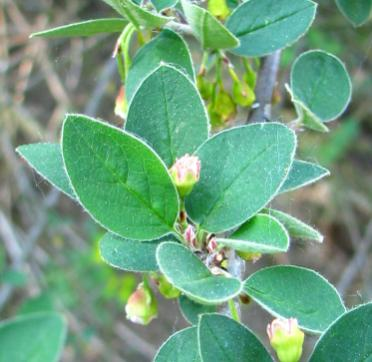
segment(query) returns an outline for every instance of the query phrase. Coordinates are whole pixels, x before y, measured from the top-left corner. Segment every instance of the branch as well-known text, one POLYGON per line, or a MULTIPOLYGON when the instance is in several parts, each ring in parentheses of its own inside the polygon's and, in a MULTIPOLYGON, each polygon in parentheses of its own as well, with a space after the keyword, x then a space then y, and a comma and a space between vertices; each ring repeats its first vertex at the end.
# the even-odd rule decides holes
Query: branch
POLYGON ((190 26, 186 24, 178 23, 180 22, 170 21, 171 22, 167 23, 167 27, 177 32, 187 35, 194 35, 194 34, 190 26))
POLYGON ((263 122, 271 117, 271 107, 273 92, 277 79, 278 72, 280 63, 281 51, 279 50, 265 58, 264 63, 259 73, 255 91, 256 97, 257 100, 255 104, 257 108, 253 112, 252 116, 247 119, 247 123, 252 123, 263 122))

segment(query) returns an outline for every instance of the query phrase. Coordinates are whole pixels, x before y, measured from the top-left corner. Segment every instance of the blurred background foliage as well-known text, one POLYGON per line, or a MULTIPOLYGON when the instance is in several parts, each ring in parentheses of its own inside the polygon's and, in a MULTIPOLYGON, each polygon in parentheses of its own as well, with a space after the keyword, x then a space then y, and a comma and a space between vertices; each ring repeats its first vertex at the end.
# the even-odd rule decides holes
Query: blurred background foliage
MULTIPOLYGON (((102 232, 73 202, 53 189, 36 175, 15 154, 14 149, 18 144, 40 141, 54 141, 58 139, 61 123, 66 112, 79 112, 104 119, 120 126, 121 120, 112 112, 120 85, 115 63, 111 56, 116 40, 114 36, 102 36, 90 39, 54 40, 29 39, 29 34, 34 31, 79 20, 112 15, 111 10, 100 1, 38 0, 20 1, 0 0, 0 319, 41 310, 62 310, 69 322, 68 342, 62 361, 149 361, 162 341, 174 331, 185 325, 174 301, 161 301, 158 319, 146 328, 130 324, 125 319, 124 304, 138 282, 135 275, 117 271, 102 263, 96 246, 102 232)), ((294 118, 294 110, 284 86, 288 79, 290 67, 296 56, 307 49, 318 48, 334 53, 346 63, 353 80, 354 90, 352 104, 341 120, 333 123, 329 134, 318 134, 308 131, 299 133, 299 156, 329 168, 333 175, 320 183, 278 198, 278 206, 320 229, 325 235, 324 245, 294 243, 289 254, 266 258, 247 268, 248 274, 259 266, 288 262, 313 268, 319 271, 335 284, 349 306, 372 300, 371 244, 372 238, 372 22, 355 30, 340 14, 332 0, 319 0, 318 16, 310 32, 295 45, 283 52, 278 85, 274 97, 274 118, 288 122, 294 118)), ((263 335, 269 316, 251 304, 243 310, 244 321, 263 335)), ((200 46, 192 39, 188 39, 196 62, 200 46)), ((235 122, 243 121, 247 114, 240 111, 235 122)))

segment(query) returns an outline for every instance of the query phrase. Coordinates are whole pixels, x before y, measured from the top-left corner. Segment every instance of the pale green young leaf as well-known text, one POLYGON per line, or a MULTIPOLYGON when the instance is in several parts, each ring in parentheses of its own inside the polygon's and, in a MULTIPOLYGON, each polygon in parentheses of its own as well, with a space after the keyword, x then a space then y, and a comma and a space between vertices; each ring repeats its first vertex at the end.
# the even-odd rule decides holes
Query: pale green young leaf
POLYGON ((296 138, 294 132, 282 124, 272 122, 263 124, 255 124, 233 128, 215 135, 202 145, 195 153, 201 161, 201 174, 200 179, 186 200, 186 207, 189 217, 207 231, 218 233, 237 227, 260 211, 277 193, 286 178, 292 163, 296 144, 296 138))
POLYGON ((282 193, 292 191, 311 184, 314 183, 327 176, 331 173, 323 167, 313 163, 300 160, 294 160, 287 178, 281 188, 279 192, 282 193))
POLYGON ((37 173, 44 178, 54 186, 71 198, 76 198, 70 184, 70 182, 65 170, 60 146, 59 144, 43 143, 32 144, 19 146, 16 150, 37 173))
POLYGON ((130 22, 137 28, 144 27, 150 29, 163 27, 166 23, 173 19, 160 14, 152 12, 141 7, 131 0, 102 0, 114 9, 125 18, 130 22))
POLYGON ((217 237, 217 242, 223 245, 242 252, 257 253, 269 254, 285 252, 289 249, 289 235, 281 223, 272 216, 264 214, 257 214, 237 229, 233 234, 226 238, 217 237))
POLYGON ((187 153, 192 154, 208 137, 209 126, 207 114, 202 100, 195 86, 189 78, 172 66, 162 65, 147 77, 138 89, 133 98, 128 111, 127 121, 125 125, 126 130, 137 135, 146 141, 159 155, 170 168, 177 158, 181 157, 187 153))
POLYGON ((220 22, 207 10, 191 3, 189 0, 182 0, 181 2, 186 18, 194 33, 201 43, 203 48, 215 50, 216 49, 227 49, 239 46, 239 40, 220 22))
POLYGON ((179 297, 179 305, 182 316, 184 317, 186 321, 193 325, 197 325, 199 320, 199 316, 206 313, 212 313, 217 312, 217 306, 213 305, 209 305, 201 304, 195 302, 183 295, 179 297))
POLYGON ((33 313, 7 320, 2 321, 0 324, 0 362, 49 362, 58 361, 61 355, 66 336, 66 321, 58 314, 50 312, 46 313, 33 313))
POLYGON ((351 97, 351 81, 347 71, 343 63, 336 57, 323 51, 317 50, 306 52, 299 56, 293 64, 291 72, 291 90, 293 99, 300 107, 304 108, 304 112, 312 116, 312 118, 321 122, 328 122, 337 118, 344 112, 350 101, 351 97))
POLYGON ((222 361, 239 362, 255 361, 264 362, 273 362, 272 358, 259 339, 245 326, 221 314, 205 314, 201 316, 198 328, 198 341, 201 357, 203 362, 218 362, 222 361))
POLYGON ((315 2, 308 0, 249 0, 244 2, 238 7, 234 11, 227 21, 226 26, 240 41, 240 46, 232 51, 235 54, 254 57, 267 55, 292 44, 305 34, 314 20, 317 6, 315 2))
POLYGON ((65 37, 87 37, 105 33, 111 33, 122 32, 127 22, 125 19, 108 18, 106 19, 97 19, 80 22, 66 25, 42 31, 31 34, 31 37, 58 38, 65 37))
POLYGON ((309 225, 294 217, 281 211, 272 209, 266 209, 264 210, 267 214, 271 215, 281 222, 287 230, 291 238, 298 239, 313 240, 322 243, 324 238, 322 234, 318 231, 309 225))
POLYGON ((160 348, 155 357, 153 362, 202 362, 200 358, 199 353, 197 341, 197 327, 190 327, 177 332, 169 337, 160 348))
POLYGON ((345 307, 337 291, 324 277, 312 270, 300 267, 287 265, 281 265, 262 269, 249 276, 244 285, 244 291, 253 299, 271 314, 277 317, 289 318, 292 317, 297 319, 300 327, 305 330, 314 333, 321 333, 336 319, 345 312, 345 307))
POLYGON ((355 27, 360 26, 367 22, 371 14, 372 6, 372 0, 336 0, 336 4, 342 13, 355 27))
POLYGON ((161 271, 169 281, 173 285, 191 299, 199 303, 212 305, 225 302, 239 294, 241 290, 241 282, 235 278, 230 278, 223 276, 215 276, 210 271, 197 256, 192 253, 190 249, 188 249, 179 243, 169 242, 164 242, 159 245, 157 249, 156 256, 158 265, 161 271))
POLYGON ((372 303, 368 303, 357 307, 340 316, 324 333, 320 338, 316 345, 308 362, 326 362, 331 360, 336 362, 354 362, 359 361, 368 362, 372 360, 372 303))
POLYGON ((93 218, 106 229, 125 238, 140 240, 149 240, 163 236, 173 231, 173 227, 178 214, 178 199, 177 192, 165 165, 150 147, 135 137, 121 130, 104 123, 82 115, 68 115, 64 122, 62 136, 62 150, 65 166, 73 188, 80 202, 93 218))
POLYGON ((163 240, 172 240, 173 237, 166 237, 159 239, 148 241, 141 241, 125 239, 116 235, 110 233, 106 233, 99 243, 99 249, 101 257, 105 262, 115 268, 122 270, 137 272, 145 272, 158 271, 158 268, 156 260, 156 248, 163 240))
POLYGON ((163 63, 171 64, 188 75, 194 81, 195 76, 190 52, 185 42, 181 36, 169 29, 163 29, 161 33, 144 46, 140 48, 134 58, 127 77, 125 87, 127 100, 130 102, 136 91, 145 78, 163 63))

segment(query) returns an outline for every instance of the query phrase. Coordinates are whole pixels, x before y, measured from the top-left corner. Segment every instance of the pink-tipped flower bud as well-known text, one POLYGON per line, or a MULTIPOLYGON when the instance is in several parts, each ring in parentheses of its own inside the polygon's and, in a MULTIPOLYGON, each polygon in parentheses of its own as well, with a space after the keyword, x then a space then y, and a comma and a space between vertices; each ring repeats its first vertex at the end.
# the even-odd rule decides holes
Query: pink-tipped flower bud
POLYGON ((137 289, 129 298, 125 309, 128 319, 134 323, 138 324, 145 325, 149 324, 153 319, 157 317, 157 302, 155 297, 151 289, 144 282, 138 285, 137 289))
POLYGON ((201 164, 199 159, 195 156, 191 156, 187 153, 186 155, 177 160, 171 168, 170 173, 177 188, 181 197, 187 196, 192 190, 195 184, 199 181, 200 175, 201 164))
POLYGON ((184 233, 184 238, 188 245, 193 249, 197 249, 197 237, 194 226, 190 225, 188 225, 184 233))
POLYGON ((213 236, 209 241, 207 245, 207 249, 209 253, 212 253, 216 251, 218 246, 216 239, 213 236))
POLYGON ((297 319, 293 318, 285 319, 278 319, 273 320, 273 322, 267 326, 267 333, 269 337, 271 345, 276 352, 280 362, 298 362, 301 358, 304 339, 304 333, 299 329, 297 319))

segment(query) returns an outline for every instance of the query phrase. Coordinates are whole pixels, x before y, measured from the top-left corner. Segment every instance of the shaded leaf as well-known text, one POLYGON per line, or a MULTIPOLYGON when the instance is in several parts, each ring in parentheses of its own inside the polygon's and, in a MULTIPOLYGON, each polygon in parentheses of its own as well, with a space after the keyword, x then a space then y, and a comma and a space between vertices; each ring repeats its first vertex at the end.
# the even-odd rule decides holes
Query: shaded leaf
POLYGON ((62 137, 62 149, 65 166, 75 193, 78 197, 80 202, 95 220, 108 230, 126 238, 141 240, 150 240, 162 236, 171 232, 178 214, 178 198, 176 190, 165 166, 157 155, 146 145, 141 141, 133 136, 109 125, 82 115, 68 115, 64 121, 62 137))
POLYGON ((294 160, 287 178, 281 188, 280 193, 292 191, 316 182, 326 176, 330 175, 329 171, 323 167, 313 163, 300 160, 294 160))
POLYGON ((218 233, 234 228, 253 216, 265 206, 277 193, 286 178, 293 159, 296 143, 294 132, 282 124, 274 123, 256 124, 233 128, 215 135, 206 142, 197 150, 196 155, 201 159, 201 174, 200 179, 186 200, 186 207, 189 217, 207 231, 218 233))
POLYGON ((253 299, 271 314, 278 317, 288 318, 292 317, 297 319, 300 327, 307 331, 315 333, 321 333, 336 319, 345 312, 345 307, 339 295, 336 290, 324 277, 312 270, 295 266, 284 265, 265 268, 258 271, 251 275, 244 283, 244 291, 253 299))
POLYGON ((113 19, 100 19, 90 20, 72 24, 62 26, 38 32, 32 34, 31 37, 57 38, 62 37, 87 37, 104 33, 112 33, 121 32, 124 28, 127 23, 127 21, 123 19, 113 19))
POLYGON ((326 330, 317 343, 311 356, 309 362, 324 362, 329 361, 331 356, 332 361, 349 362, 362 361, 366 362, 372 360, 372 303, 368 303, 351 310, 341 316, 326 330))
POLYGON ((189 49, 181 36, 169 29, 163 29, 162 32, 148 43, 139 49, 133 60, 132 64, 127 77, 125 87, 127 100, 130 102, 136 91, 139 86, 145 78, 163 63, 171 64, 189 76, 194 81, 194 73, 192 61, 189 49))
POLYGON ((151 3, 155 6, 156 10, 160 12, 161 11, 164 9, 171 8, 178 4, 178 0, 151 0, 151 3))
POLYGON ((217 307, 218 306, 201 304, 197 303, 182 295, 179 299, 179 305, 182 315, 188 323, 195 325, 198 324, 199 318, 201 314, 217 312, 217 307))
POLYGON ((360 26, 367 22, 370 16, 372 8, 372 0, 336 0, 336 4, 344 16, 355 26, 360 26))
POLYGON ((72 190, 68 176, 65 170, 60 146, 59 144, 43 143, 34 144, 19 146, 16 150, 40 176, 44 178, 54 186, 71 198, 75 198, 74 191, 72 190))
POLYGON ((34 313, 12 319, 7 320, 0 322, 0 362, 23 362, 27 361, 38 362, 51 362, 59 360, 62 351, 66 336, 66 324, 63 318, 57 313, 34 313))
POLYGON ((277 50, 291 45, 307 32, 315 17, 317 4, 312 1, 306 0, 250 0, 242 3, 232 14, 228 19, 226 26, 240 41, 240 46, 232 51, 235 54, 246 56, 263 56, 272 53, 277 50))
POLYGON ((234 233, 227 238, 221 238, 217 237, 217 242, 233 249, 244 252, 255 253, 269 253, 267 254, 285 252, 289 249, 289 237, 282 224, 273 217, 269 215, 262 214, 258 214, 239 227, 234 233))
POLYGON ((158 265, 161 271, 166 277, 170 283, 180 290, 191 299, 202 304, 220 304, 234 297, 240 293, 241 289, 241 284, 239 280, 235 278, 229 278, 222 276, 214 276, 197 256, 193 254, 190 250, 178 243, 170 242, 164 242, 158 246, 156 255, 158 265))
POLYGON ((198 341, 201 355, 203 362, 214 362, 218 361, 239 362, 255 361, 266 362, 272 361, 272 358, 258 338, 245 326, 225 316, 218 314, 206 314, 201 316, 198 328, 198 341))
POLYGON ((188 153, 193 153, 208 137, 208 119, 203 102, 194 84, 184 74, 173 67, 164 64, 158 68, 145 79, 138 89, 131 102, 125 127, 126 130, 135 134, 146 140, 149 144, 160 156, 169 167, 179 158, 188 153))

